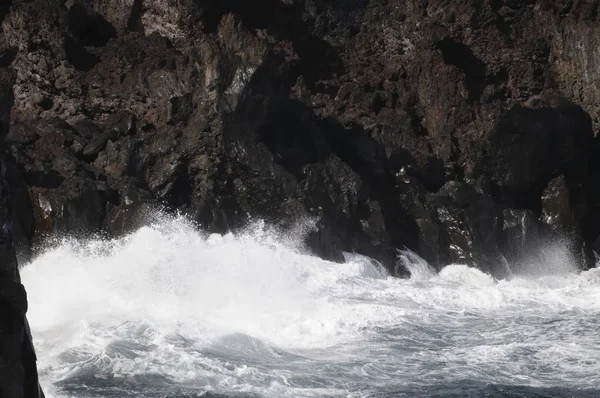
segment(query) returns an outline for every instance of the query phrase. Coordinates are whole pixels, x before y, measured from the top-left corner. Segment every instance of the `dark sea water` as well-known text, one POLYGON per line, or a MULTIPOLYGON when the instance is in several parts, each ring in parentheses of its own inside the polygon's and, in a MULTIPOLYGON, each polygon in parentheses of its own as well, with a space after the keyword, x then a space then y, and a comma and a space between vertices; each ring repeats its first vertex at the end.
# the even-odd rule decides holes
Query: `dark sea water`
POLYGON ((548 253, 552 275, 518 277, 503 282, 463 265, 449 265, 439 275, 415 255, 405 252, 401 259, 414 271, 410 281, 391 278, 368 258, 348 254, 346 264, 336 264, 303 254, 292 238, 275 237, 257 227, 241 235, 203 236, 181 219, 162 221, 120 240, 66 240, 45 252, 21 272, 30 300, 30 320, 38 352, 40 373, 44 387, 49 397, 241 397, 600 397, 600 268, 576 274, 559 248, 548 253))

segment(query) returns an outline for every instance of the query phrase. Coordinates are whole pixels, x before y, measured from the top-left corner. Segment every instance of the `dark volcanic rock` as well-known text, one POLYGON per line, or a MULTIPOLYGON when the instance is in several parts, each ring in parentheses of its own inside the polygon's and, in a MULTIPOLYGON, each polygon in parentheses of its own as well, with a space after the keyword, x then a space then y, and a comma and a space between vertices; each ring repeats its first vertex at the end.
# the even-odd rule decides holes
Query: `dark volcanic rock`
POLYGON ((573 233, 577 228, 577 222, 573 213, 572 204, 570 193, 564 176, 560 176, 550 181, 547 188, 543 191, 541 199, 542 203, 542 210, 541 219, 542 223, 548 226, 552 230, 559 233, 573 233))
POLYGON ((97 155, 100 151, 104 149, 109 141, 118 138, 118 132, 114 130, 109 130, 93 137, 90 140, 81 152, 83 156, 87 156, 89 157, 97 155))
POLYGON ((10 398, 33 397, 43 397, 38 381, 35 351, 33 345, 33 341, 25 315, 27 311, 27 298, 25 290, 21 283, 13 238, 13 219, 11 199, 8 182, 6 174, 7 167, 5 157, 5 137, 8 130, 8 115, 13 102, 11 80, 15 80, 13 72, 0 68, 0 141, 2 148, 0 155, 0 329, 0 396, 10 398))
POLYGON ((581 267, 593 266, 593 250, 600 251, 600 139, 593 134, 600 128, 598 1, 495 1, 461 0, 335 2, 322 0, 200 1, 186 0, 13 0, 0 4, 0 128, 4 137, 0 197, 1 317, 0 396, 33 398, 37 393, 35 359, 25 319, 26 298, 18 277, 14 245, 25 259, 42 239, 55 233, 127 233, 146 222, 156 209, 181 211, 210 232, 226 232, 262 218, 278 228, 291 229, 299 222, 315 225, 306 236, 307 247, 322 257, 342 262, 344 251, 355 251, 377 259, 395 275, 407 276, 409 271, 396 264, 397 249, 413 249, 437 269, 451 263, 466 263, 502 278, 524 271, 532 263, 544 264, 544 247, 563 240, 581 267))
MULTIPOLYGON (((503 116, 490 133, 490 146, 485 167, 494 182, 502 188, 519 192, 525 192, 546 181, 552 172, 570 172, 586 158, 593 139, 592 123, 588 114, 580 107, 560 98, 549 98, 533 97, 522 105, 516 105, 503 116)), ((586 171, 581 169, 575 171, 586 171)))
POLYGON ((600 127, 600 92, 596 86, 600 30, 596 23, 597 1, 583 2, 438 0, 403 2, 262 1, 258 2, 138 1, 106 0, 57 2, 13 0, 11 8, 1 8, 0 50, 16 73, 15 98, 8 141, 10 182, 20 202, 17 210, 18 240, 24 248, 48 233, 104 230, 115 234, 126 232, 156 206, 180 210, 212 232, 240 228, 258 217, 285 229, 307 218, 315 219, 315 229, 306 237, 309 248, 323 257, 340 261, 344 250, 372 256, 401 276, 408 272, 395 266, 396 250, 406 248, 416 251, 438 269, 452 262, 468 263, 502 278, 535 245, 550 236, 572 236, 576 248, 586 248, 587 254, 600 235, 600 195, 595 187, 600 174, 599 146, 592 133, 600 127))

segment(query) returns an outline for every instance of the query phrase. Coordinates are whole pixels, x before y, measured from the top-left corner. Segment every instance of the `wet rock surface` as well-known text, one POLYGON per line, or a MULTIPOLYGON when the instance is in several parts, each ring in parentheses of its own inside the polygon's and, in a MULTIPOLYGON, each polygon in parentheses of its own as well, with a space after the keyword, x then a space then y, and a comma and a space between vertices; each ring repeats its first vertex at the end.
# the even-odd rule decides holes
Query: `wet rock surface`
POLYGON ((306 239, 310 250, 328 259, 341 260, 343 251, 354 251, 374 257, 399 276, 408 272, 396 266, 397 249, 407 248, 416 251, 438 269, 449 263, 468 263, 499 277, 511 276, 531 247, 549 238, 568 241, 580 267, 587 267, 600 234, 600 205, 597 130, 599 126, 597 76, 598 2, 434 0, 333 2, 317 0, 218 1, 152 0, 32 1, 12 0, 10 7, 0 6, 0 64, 14 74, 14 107, 4 101, 9 179, 13 193, 16 243, 24 254, 46 236, 58 233, 125 233, 141 223, 150 208, 182 211, 209 231, 222 232, 242 227, 254 219, 263 219, 284 229, 310 217, 316 224, 306 239))

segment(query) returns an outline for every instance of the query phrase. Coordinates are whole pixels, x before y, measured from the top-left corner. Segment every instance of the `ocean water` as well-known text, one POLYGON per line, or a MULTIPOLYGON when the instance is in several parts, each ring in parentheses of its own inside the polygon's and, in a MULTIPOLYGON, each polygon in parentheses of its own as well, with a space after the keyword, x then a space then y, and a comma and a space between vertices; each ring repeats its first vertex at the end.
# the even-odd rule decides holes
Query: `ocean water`
POLYGON ((293 235, 279 236, 258 225, 239 235, 203 235, 183 219, 164 219, 119 240, 66 239, 52 246, 21 271, 29 296, 29 317, 35 341, 42 384, 49 397, 273 397, 600 397, 600 268, 578 273, 568 267, 552 266, 552 275, 516 276, 509 281, 497 281, 482 272, 463 265, 450 265, 437 274, 422 260, 408 251, 399 257, 413 271, 411 280, 391 278, 372 259, 348 253, 345 264, 335 264, 306 254, 293 235))

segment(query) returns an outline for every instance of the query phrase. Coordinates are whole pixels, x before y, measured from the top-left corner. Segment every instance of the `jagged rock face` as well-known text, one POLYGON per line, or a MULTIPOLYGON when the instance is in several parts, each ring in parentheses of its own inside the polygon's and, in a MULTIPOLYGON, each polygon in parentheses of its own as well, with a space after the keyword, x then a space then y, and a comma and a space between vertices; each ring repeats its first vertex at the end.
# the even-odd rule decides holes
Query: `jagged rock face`
POLYGON ((559 232, 565 231, 574 232, 577 228, 577 223, 570 205, 571 203, 571 196, 564 176, 560 176, 550 181, 546 189, 542 192, 542 210, 541 221, 552 230, 559 232))
POLYGON ((5 136, 8 130, 9 113, 13 102, 12 86, 15 78, 13 71, 0 67, 0 144, 2 148, 0 155, 0 396, 10 398, 34 398, 43 397, 38 382, 35 353, 32 338, 25 315, 27 311, 27 298, 25 290, 21 283, 13 238, 13 216, 10 192, 5 155, 5 136))
POLYGON ((1 8, 0 59, 16 72, 15 99, 8 137, 11 181, 17 200, 18 244, 26 248, 48 233, 104 230, 120 234, 143 222, 144 212, 159 205, 181 210, 209 230, 220 232, 241 227, 256 217, 286 228, 307 217, 316 218, 316 229, 307 238, 308 247, 321 256, 341 261, 341 251, 355 250, 380 260, 392 271, 405 276, 407 271, 395 266, 396 249, 406 247, 416 251, 438 268, 455 261, 475 265, 499 277, 509 274, 511 261, 516 264, 528 245, 522 231, 567 235, 577 230, 578 244, 589 251, 599 235, 600 198, 593 187, 600 173, 595 161, 599 149, 592 132, 599 127, 595 63, 597 2, 438 0, 332 2, 319 0, 203 1, 100 0, 34 1, 13 0, 10 8, 1 8))

